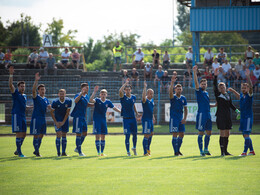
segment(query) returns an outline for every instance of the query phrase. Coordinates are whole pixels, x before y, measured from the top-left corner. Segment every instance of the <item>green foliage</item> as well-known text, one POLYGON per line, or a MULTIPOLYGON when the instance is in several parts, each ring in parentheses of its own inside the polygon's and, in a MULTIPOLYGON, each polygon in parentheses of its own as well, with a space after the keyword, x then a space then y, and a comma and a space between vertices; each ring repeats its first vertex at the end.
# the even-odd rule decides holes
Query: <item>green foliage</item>
POLYGON ((16 60, 16 63, 22 63, 26 62, 28 57, 31 52, 29 49, 23 48, 20 48, 16 49, 13 53, 12 51, 13 56, 16 55, 27 55, 25 56, 17 56, 13 57, 12 61, 13 60, 16 60))
POLYGON ((178 2, 177 9, 178 13, 177 20, 178 18, 177 25, 178 25, 180 30, 181 30, 181 32, 188 30, 189 30, 190 22, 190 9, 186 6, 179 3, 178 2))

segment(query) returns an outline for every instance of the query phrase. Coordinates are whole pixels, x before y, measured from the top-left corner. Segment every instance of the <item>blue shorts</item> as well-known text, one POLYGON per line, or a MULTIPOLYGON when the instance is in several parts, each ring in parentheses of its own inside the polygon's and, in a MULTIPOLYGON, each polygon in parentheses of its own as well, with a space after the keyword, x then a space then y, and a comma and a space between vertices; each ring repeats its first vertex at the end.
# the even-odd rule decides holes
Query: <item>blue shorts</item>
MULTIPOLYGON (((67 132, 65 133, 69 132, 69 124, 68 119, 64 124, 64 125, 59 128, 58 129, 54 123, 55 131, 57 132, 62 131, 63 132, 67 132)), ((57 121, 60 122, 62 121, 57 121)))
POLYGON ((118 64, 116 63, 121 64, 121 57, 114 57, 114 64, 118 64))
POLYGON ((181 120, 177 120, 177 119, 170 118, 169 128, 169 132, 171 133, 180 132, 185 132, 185 125, 181 123, 181 120))
POLYGON ((212 128, 212 122, 210 114, 206 113, 197 113, 196 120, 196 129, 200 131, 210 130, 211 132, 212 128))
POLYGON ((132 119, 123 119, 123 124, 124 132, 125 136, 127 134, 137 134, 137 123, 135 118, 130 118, 132 119))
POLYGON ((80 117, 74 117, 73 120, 73 131, 71 132, 75 133, 80 134, 83 132, 87 132, 87 122, 85 116, 84 118, 80 117))
POLYGON ((35 117, 37 118, 33 118, 31 119, 30 130, 30 134, 33 135, 46 134, 46 122, 45 117, 35 117))
POLYGON ((106 119, 102 118, 103 119, 93 119, 93 134, 103 134, 103 135, 107 134, 107 126, 106 119))
POLYGON ((12 114, 12 133, 22 132, 26 132, 27 128, 26 121, 26 117, 16 114, 12 114))
POLYGON ((240 120, 240 124, 239 131, 242 131, 243 134, 248 134, 248 135, 250 134, 252 130, 253 118, 241 118, 240 120))
POLYGON ((62 64, 66 64, 70 61, 65 59, 64 59, 62 60, 61 61, 62 64))
POLYGON ((143 129, 142 133, 145 134, 150 134, 154 131, 153 120, 142 120, 142 125, 143 129))

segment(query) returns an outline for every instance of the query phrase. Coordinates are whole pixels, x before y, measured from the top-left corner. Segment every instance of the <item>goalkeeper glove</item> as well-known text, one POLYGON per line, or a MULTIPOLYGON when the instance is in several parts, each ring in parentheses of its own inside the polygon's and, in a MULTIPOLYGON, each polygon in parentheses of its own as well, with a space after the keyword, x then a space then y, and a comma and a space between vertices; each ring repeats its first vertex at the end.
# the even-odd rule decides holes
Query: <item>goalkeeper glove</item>
POLYGON ((240 120, 240 112, 237 108, 235 111, 237 113, 236 120, 240 120))

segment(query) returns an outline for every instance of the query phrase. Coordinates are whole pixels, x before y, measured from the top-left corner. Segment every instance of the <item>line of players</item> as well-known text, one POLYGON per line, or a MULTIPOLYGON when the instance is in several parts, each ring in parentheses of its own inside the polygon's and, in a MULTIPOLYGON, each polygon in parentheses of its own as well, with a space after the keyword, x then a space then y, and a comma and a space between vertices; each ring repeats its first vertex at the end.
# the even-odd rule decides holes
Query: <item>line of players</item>
MULTIPOLYGON (((76 147, 74 151, 81 156, 85 156, 81 149, 81 147, 87 135, 87 130, 86 111, 87 107, 94 107, 93 120, 93 132, 96 136, 95 145, 99 156, 105 156, 104 152, 105 144, 105 135, 107 134, 106 113, 108 107, 120 113, 123 118, 123 125, 127 155, 131 157, 130 148, 130 135, 132 134, 133 146, 132 151, 136 156, 137 130, 137 126, 136 117, 141 117, 135 106, 136 98, 131 92, 131 87, 128 79, 122 86, 119 91, 120 100, 122 107, 121 111, 115 107, 111 101, 107 99, 107 92, 104 88, 100 92, 100 98, 94 98, 99 89, 98 85, 95 87, 93 93, 89 99, 88 93, 89 87, 87 83, 81 83, 81 92, 76 94, 74 98, 75 106, 71 114, 73 118, 73 131, 76 135, 76 147)), ((211 106, 207 88, 207 80, 203 79, 199 83, 196 76, 197 66, 194 66, 193 71, 198 107, 198 111, 196 121, 196 127, 199 131, 198 136, 198 144, 201 156, 211 155, 208 149, 212 127, 212 123, 210 113, 210 107, 217 106, 217 126, 220 131, 220 147, 222 156, 232 155, 227 151, 229 132, 232 127, 230 108, 236 111, 238 119, 240 116, 240 111, 233 105, 229 94, 227 93, 225 84, 221 83, 217 84, 217 78, 218 70, 215 71, 214 86, 214 91, 217 103, 211 106), (205 131, 206 132, 203 149, 203 136, 205 131)), ((46 134, 46 122, 45 118, 46 108, 50 109, 51 115, 54 122, 57 136, 56 140, 57 156, 67 156, 66 151, 67 140, 66 135, 69 130, 69 124, 68 119, 72 103, 71 99, 67 97, 65 89, 60 89, 58 95, 59 97, 50 104, 45 95, 46 88, 43 84, 38 84, 40 77, 39 73, 36 73, 32 91, 34 107, 30 127, 30 134, 34 135, 33 142, 34 150, 33 154, 39 157, 41 156, 39 151, 44 134, 46 134), (62 152, 60 152, 60 145, 62 145, 62 152)), ((184 135, 186 119, 188 114, 187 103, 186 97, 182 95, 182 87, 180 84, 174 85, 176 81, 176 74, 172 78, 169 92, 170 102, 170 117, 169 130, 172 135, 172 144, 175 156, 183 155, 180 151, 184 135)), ((18 82, 18 89, 14 89, 13 78, 14 68, 11 66, 9 70, 10 74, 9 81, 9 85, 13 98, 12 121, 12 130, 16 135, 16 143, 17 149, 14 154, 20 157, 25 157, 22 153, 21 149, 26 133, 26 120, 25 113, 26 107, 25 82, 18 82)), ((252 144, 252 140, 249 136, 251 132, 253 119, 252 106, 253 99, 252 86, 248 70, 247 75, 248 83, 244 83, 241 87, 242 93, 240 94, 230 87, 228 91, 234 93, 237 98, 240 98, 241 118, 240 123, 240 131, 242 131, 245 141, 244 151, 240 156, 246 156, 248 148, 250 149, 249 155, 255 155, 252 144)), ((142 96, 142 105, 143 109, 142 122, 144 138, 143 139, 144 156, 150 156, 151 152, 150 147, 154 130, 153 125, 155 119, 153 114, 154 104, 153 96, 155 92, 151 89, 147 89, 147 85, 145 81, 142 96)))

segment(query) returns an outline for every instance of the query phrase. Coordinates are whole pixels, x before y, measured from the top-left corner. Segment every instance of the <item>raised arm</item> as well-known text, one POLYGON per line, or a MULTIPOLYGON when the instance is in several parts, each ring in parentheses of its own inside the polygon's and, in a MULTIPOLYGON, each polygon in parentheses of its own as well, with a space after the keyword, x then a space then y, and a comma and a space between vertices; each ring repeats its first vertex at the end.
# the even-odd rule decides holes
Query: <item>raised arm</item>
POLYGON ((127 77, 126 81, 119 90, 119 96, 121 99, 124 95, 124 89, 127 84, 128 84, 130 79, 128 78, 127 77))
POLYGON ((13 79, 14 67, 12 66, 10 66, 9 71, 9 75, 10 73, 9 78, 9 86, 11 93, 14 93, 15 92, 15 88, 13 84, 13 79))
POLYGON ((253 87, 252 82, 250 76, 250 71, 248 68, 246 71, 247 82, 249 86, 249 95, 252 96, 253 92, 253 87))
POLYGON ((174 96, 173 91, 174 87, 174 83, 175 83, 177 78, 174 74, 171 79, 171 82, 169 92, 169 96, 171 100, 174 96))
POLYGON ((218 69, 217 67, 214 71, 213 87, 213 88, 215 95, 216 98, 220 93, 218 90, 218 86, 217 79, 219 72, 218 73, 218 69))
POLYGON ((197 89, 199 89, 199 84, 197 76, 197 72, 198 68, 196 64, 193 68, 193 72, 195 87, 197 89))
POLYGON ((146 101, 146 92, 147 84, 145 80, 144 83, 144 87, 142 95, 142 102, 145 103, 146 101))
POLYGON ((232 88, 228 88, 228 91, 232 92, 238 100, 239 98, 240 100, 240 95, 236 90, 232 88))
POLYGON ((36 98, 37 94, 36 87, 37 89, 38 81, 40 80, 40 76, 38 71, 35 75, 35 79, 32 90, 32 94, 33 98, 36 98))
POLYGON ((94 90, 90 98, 90 102, 93 103, 95 103, 94 97, 95 97, 97 90, 98 92, 99 86, 95 86, 94 90))

